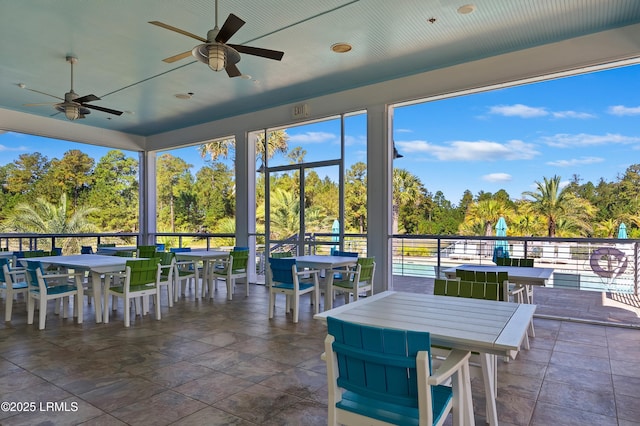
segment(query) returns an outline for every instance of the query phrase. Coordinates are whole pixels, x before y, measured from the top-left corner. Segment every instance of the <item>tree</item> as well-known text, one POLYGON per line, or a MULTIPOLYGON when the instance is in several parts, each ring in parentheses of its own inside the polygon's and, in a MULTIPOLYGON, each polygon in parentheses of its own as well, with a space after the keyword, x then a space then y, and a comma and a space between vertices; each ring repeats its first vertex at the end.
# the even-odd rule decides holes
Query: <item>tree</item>
POLYGON ((168 216, 169 226, 171 232, 176 232, 176 198, 180 196, 180 193, 186 191, 191 187, 193 179, 190 172, 191 165, 180 158, 175 157, 168 153, 160 156, 157 161, 157 186, 158 208, 161 218, 168 216))
POLYGON ((465 220, 461 226, 461 231, 464 233, 474 232, 472 230, 480 228, 485 236, 489 236, 493 235, 493 227, 501 216, 505 216, 509 210, 503 202, 493 199, 485 199, 487 198, 472 204, 469 207, 465 220))
POLYGON ((98 209, 91 214, 91 218, 101 231, 132 232, 138 230, 138 208, 139 204, 138 195, 139 184, 137 180, 138 162, 135 158, 127 157, 121 150, 109 150, 98 162, 94 170, 93 185, 87 199, 88 204, 98 209))
POLYGON ((590 218, 593 214, 594 209, 588 201, 574 196, 567 187, 561 188, 561 178, 556 175, 549 179, 545 177, 543 182, 536 181, 537 192, 529 191, 523 193, 523 195, 533 198, 532 209, 546 219, 548 235, 550 237, 555 237, 558 221, 561 219, 565 220, 571 218, 577 227, 585 230, 590 228, 590 224, 586 220, 590 218))
POLYGON ((233 171, 229 169, 225 163, 217 162, 202 168, 196 174, 196 178, 194 190, 197 199, 198 215, 202 217, 202 222, 205 229, 209 230, 218 229, 217 222, 225 218, 231 218, 235 216, 235 184, 233 176, 233 171))
POLYGON ((73 208, 77 206, 81 192, 88 190, 93 181, 92 171, 94 164, 94 160, 86 154, 79 150, 70 150, 66 152, 61 160, 54 159, 51 163, 51 173, 56 185, 61 188, 63 192, 71 195, 73 208))
MULTIPOLYGON (((58 206, 50 203, 42 197, 38 198, 35 203, 24 203, 18 204, 3 226, 3 232, 9 232, 43 234, 75 234, 96 232, 95 226, 89 222, 88 216, 96 209, 91 207, 80 207, 70 214, 67 209, 67 194, 62 194, 58 206)), ((63 239, 63 250, 77 252, 79 248, 79 239, 75 238, 63 239)))
POLYGON ((37 188, 50 168, 51 164, 48 158, 37 152, 32 154, 22 154, 13 162, 13 166, 7 170, 6 183, 6 188, 9 192, 19 194, 28 194, 37 196, 37 188))
POLYGON ((364 233, 366 229, 367 207, 367 171, 366 164, 362 162, 357 162, 350 167, 345 176, 345 230, 349 225, 357 229, 359 233, 364 233))
MULTIPOLYGON (((235 139, 222 139, 208 142, 199 146, 199 151, 202 158, 210 157, 211 161, 216 161, 221 158, 228 159, 235 159, 235 139)), ((276 130, 268 133, 267 157, 271 158, 278 152, 286 154, 288 150, 288 136, 284 130, 276 130)), ((262 132, 257 135, 256 145, 257 155, 260 159, 264 158, 265 150, 264 133, 262 132)))
POLYGON ((393 185, 392 200, 392 233, 397 235, 398 231, 399 218, 400 210, 403 204, 411 203, 415 203, 418 199, 420 193, 424 192, 424 189, 418 177, 414 175, 405 169, 394 168, 392 181, 393 185))

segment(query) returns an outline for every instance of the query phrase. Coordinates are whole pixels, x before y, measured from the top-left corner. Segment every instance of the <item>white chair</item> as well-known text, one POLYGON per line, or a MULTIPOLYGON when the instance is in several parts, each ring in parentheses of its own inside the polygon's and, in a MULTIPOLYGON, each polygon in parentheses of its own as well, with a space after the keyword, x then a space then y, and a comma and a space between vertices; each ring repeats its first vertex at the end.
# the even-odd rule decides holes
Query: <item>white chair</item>
MULTIPOLYGON (((155 314, 156 320, 161 320, 160 298, 159 283, 161 280, 162 266, 157 258, 141 260, 130 260, 126 262, 126 268, 124 273, 120 274, 124 279, 122 285, 105 288, 104 307, 104 322, 109 323, 109 313, 108 304, 109 296, 115 296, 124 300, 124 323, 125 327, 130 327, 130 307, 131 301, 135 301, 139 298, 145 299, 149 296, 155 296, 155 314)), ((115 310, 115 303, 112 308, 115 310)), ((147 309, 143 308, 143 312, 147 309)))
POLYGON ((469 364, 470 351, 449 350, 447 358, 441 362, 437 370, 432 372, 430 334, 426 332, 413 332, 362 325, 327 317, 328 334, 325 340, 325 358, 327 365, 328 395, 328 425, 385 425, 412 424, 424 426, 441 425, 447 420, 448 414, 453 413, 453 425, 474 425, 469 364))
MULTIPOLYGON (((244 278, 246 283, 246 296, 249 296, 249 284, 247 270, 249 251, 243 250, 230 252, 228 258, 219 260, 215 265, 211 265, 209 269, 212 278, 209 283, 209 291, 210 297, 213 297, 213 289, 214 283, 219 279, 225 279, 227 290, 227 300, 232 300, 236 280, 239 278, 244 278)), ((203 282, 202 291, 202 297, 205 298, 205 285, 203 282)))
POLYGON ((39 330, 44 329, 46 324, 47 302, 50 300, 56 300, 63 299, 63 318, 67 318, 67 306, 70 295, 74 297, 74 317, 77 317, 78 324, 81 324, 83 320, 83 290, 82 277, 83 273, 43 274, 43 269, 41 263, 37 261, 27 261, 27 267, 26 274, 29 285, 28 300, 28 324, 33 324, 35 307, 35 299, 39 300, 39 330), (71 284, 68 279, 72 279, 71 284))
POLYGON ((0 293, 2 293, 5 299, 5 322, 10 322, 12 317, 13 302, 16 295, 23 294, 25 298, 28 298, 28 283, 27 283, 24 269, 12 270, 9 264, 8 259, 4 258, 0 258, 0 293))
POLYGON ((269 319, 273 318, 275 299, 276 294, 284 294, 287 296, 286 301, 286 311, 290 310, 290 304, 293 304, 293 322, 298 323, 299 314, 300 296, 308 293, 312 293, 315 313, 318 313, 319 293, 320 293, 318 275, 319 277, 319 270, 308 270, 298 271, 295 258, 269 258, 268 280, 269 288, 269 319), (313 282, 305 282, 301 279, 306 276, 310 278, 313 282))
POLYGON ((345 304, 349 303, 351 296, 353 296, 353 300, 357 301, 361 293, 366 293, 370 296, 374 295, 373 284, 376 264, 373 257, 368 258, 358 258, 356 266, 351 268, 335 269, 331 272, 339 276, 337 279, 334 275, 334 278, 329 289, 333 298, 335 293, 344 293, 345 300, 345 304))

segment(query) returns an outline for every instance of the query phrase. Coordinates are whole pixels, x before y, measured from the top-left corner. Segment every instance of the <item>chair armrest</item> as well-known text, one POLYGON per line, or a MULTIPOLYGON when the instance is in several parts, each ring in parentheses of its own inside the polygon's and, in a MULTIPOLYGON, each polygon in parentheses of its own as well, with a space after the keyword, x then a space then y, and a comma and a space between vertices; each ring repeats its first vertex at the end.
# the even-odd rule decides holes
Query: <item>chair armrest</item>
POLYGON ((299 276, 314 274, 319 274, 320 272, 320 270, 312 269, 309 269, 305 270, 299 271, 295 274, 299 276))
POLYGON ((465 364, 467 364, 471 354, 470 352, 457 349, 453 349, 445 360, 441 363, 437 369, 428 379, 428 383, 431 385, 439 385, 445 382, 465 364))

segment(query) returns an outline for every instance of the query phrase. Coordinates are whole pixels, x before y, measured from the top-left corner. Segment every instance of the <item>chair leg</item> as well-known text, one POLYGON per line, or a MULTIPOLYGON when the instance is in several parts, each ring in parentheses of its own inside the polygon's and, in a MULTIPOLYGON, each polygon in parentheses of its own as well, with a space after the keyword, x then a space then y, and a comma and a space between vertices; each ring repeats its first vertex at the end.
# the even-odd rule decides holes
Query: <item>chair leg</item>
POLYGON ((10 322, 11 320, 12 315, 13 295, 11 291, 7 291, 5 294, 5 322, 10 322))
POLYGON ((227 294, 227 300, 232 300, 233 293, 234 287, 234 281, 232 278, 228 277, 226 278, 227 294))
MULTIPOLYGON (((293 297, 292 295, 293 302, 292 300, 293 306, 293 321, 294 323, 298 323, 299 315, 299 303, 300 301, 299 296, 294 295, 293 297)), ((317 308, 317 303, 316 306, 317 308)))
MULTIPOLYGON (((105 324, 109 323, 110 311, 109 313, 108 305, 109 297, 108 293, 105 293, 104 297, 103 310, 103 321, 105 324)), ((115 296, 111 295, 112 304, 112 308, 115 308, 116 304, 115 296)))
POLYGON ((29 294, 28 296, 27 307, 27 313, 28 317, 27 320, 28 324, 33 324, 35 308, 35 301, 33 297, 29 294))
POLYGON ((42 330, 45 328, 46 320, 47 301, 46 296, 40 298, 39 322, 39 329, 42 330))
POLYGON ((271 291, 270 290, 269 299, 269 319, 272 319, 274 314, 275 294, 271 291))
POLYGON ((161 320, 161 307, 160 305, 161 293, 159 288, 156 288, 155 307, 156 320, 161 320))
POLYGON ((167 293, 169 305, 170 308, 173 307, 173 285, 171 281, 170 280, 166 287, 167 289, 167 293))
MULTIPOLYGON (((124 299, 125 303, 124 316, 124 323, 125 327, 129 327, 130 325, 130 299, 129 299, 125 297, 124 299)), ((135 303, 139 303, 138 298, 136 298, 135 303)))

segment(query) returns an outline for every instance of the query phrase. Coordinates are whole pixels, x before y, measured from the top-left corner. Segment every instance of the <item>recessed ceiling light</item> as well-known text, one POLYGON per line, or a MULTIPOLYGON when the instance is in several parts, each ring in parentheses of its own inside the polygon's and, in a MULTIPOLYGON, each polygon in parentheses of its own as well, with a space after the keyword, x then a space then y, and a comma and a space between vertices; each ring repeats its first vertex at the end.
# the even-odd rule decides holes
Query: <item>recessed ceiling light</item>
POLYGON ((242 79, 249 80, 252 78, 251 75, 246 74, 242 74, 241 77, 242 79))
POLYGON ((185 99, 183 100, 190 99, 192 96, 192 94, 188 93, 178 93, 180 94, 175 94, 174 96, 179 99, 185 99))
POLYGON ((473 13, 475 11, 476 7, 474 4, 468 4, 462 6, 457 9, 457 12, 464 15, 473 13))
POLYGON ((352 50, 352 46, 348 43, 344 42, 339 42, 341 43, 336 43, 331 46, 331 50, 336 53, 344 53, 348 52, 352 50))

